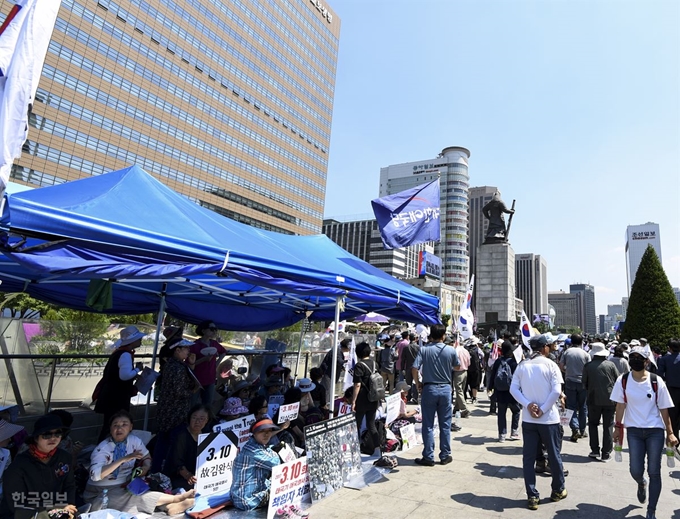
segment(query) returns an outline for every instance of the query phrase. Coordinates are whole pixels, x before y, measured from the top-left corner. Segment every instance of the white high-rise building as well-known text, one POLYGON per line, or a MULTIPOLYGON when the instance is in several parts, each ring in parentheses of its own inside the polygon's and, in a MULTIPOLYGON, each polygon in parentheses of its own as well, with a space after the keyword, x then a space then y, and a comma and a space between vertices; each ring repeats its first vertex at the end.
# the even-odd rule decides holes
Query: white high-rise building
POLYGON ((629 296, 642 257, 648 245, 653 247, 658 257, 660 262, 662 262, 660 239, 659 225, 655 223, 649 222, 642 225, 631 225, 626 228, 625 243, 626 266, 627 276, 627 288, 629 296))
POLYGON ((523 300, 524 309, 528 317, 532 319, 534 314, 548 314, 547 266, 546 260, 539 255, 530 254, 515 254, 515 283, 516 297, 523 300))
POLYGON ((446 147, 436 158, 388 166, 381 169, 379 196, 394 194, 432 181, 440 177, 440 209, 441 242, 435 245, 435 254, 441 259, 443 282, 458 291, 465 292, 469 281, 468 254, 468 193, 469 181, 468 170, 469 150, 462 147, 446 147))

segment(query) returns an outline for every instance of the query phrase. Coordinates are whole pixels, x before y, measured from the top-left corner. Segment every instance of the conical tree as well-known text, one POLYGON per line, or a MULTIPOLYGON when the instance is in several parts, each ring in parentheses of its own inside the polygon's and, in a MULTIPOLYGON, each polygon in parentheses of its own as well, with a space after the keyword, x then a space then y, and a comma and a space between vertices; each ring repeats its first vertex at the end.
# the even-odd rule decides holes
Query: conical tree
POLYGON ((652 246, 648 245, 639 265, 631 291, 627 313, 623 331, 623 338, 627 341, 643 337, 647 339, 652 347, 659 347, 665 352, 669 338, 680 337, 680 306, 674 294, 670 283, 655 251, 652 246))

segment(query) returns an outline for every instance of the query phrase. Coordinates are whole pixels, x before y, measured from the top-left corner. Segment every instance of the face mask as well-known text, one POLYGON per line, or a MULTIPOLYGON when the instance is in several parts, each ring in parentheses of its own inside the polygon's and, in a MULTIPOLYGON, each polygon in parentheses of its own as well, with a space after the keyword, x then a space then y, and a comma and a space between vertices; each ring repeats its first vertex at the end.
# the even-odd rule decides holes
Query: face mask
POLYGON ((633 371, 640 371, 644 370, 645 364, 645 359, 643 358, 638 357, 634 357, 629 359, 629 364, 630 366, 633 371))

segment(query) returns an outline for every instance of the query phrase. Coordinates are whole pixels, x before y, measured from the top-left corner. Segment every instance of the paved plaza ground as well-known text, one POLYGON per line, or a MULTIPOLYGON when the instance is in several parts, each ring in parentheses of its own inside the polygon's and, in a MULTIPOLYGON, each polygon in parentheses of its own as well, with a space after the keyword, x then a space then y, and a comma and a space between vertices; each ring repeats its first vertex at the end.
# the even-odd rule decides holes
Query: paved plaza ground
MULTIPOLYGON (((557 504, 550 501, 550 476, 537 475, 537 485, 542 497, 538 511, 528 511, 521 467, 522 441, 498 443, 496 417, 488 414, 489 405, 485 393, 480 393, 478 405, 471 407, 471 417, 461 420, 464 430, 452 434, 453 463, 445 466, 423 467, 414 464, 413 459, 421 455, 421 446, 398 454, 399 466, 380 481, 360 490, 344 488, 314 505, 310 509, 312 519, 356 519, 363 518, 386 519, 448 519, 453 517, 465 519, 511 519, 515 518, 598 519, 645 518, 646 506, 639 504, 636 498, 637 485, 629 475, 627 451, 621 464, 613 460, 607 463, 588 458, 589 448, 588 438, 575 443, 565 440, 563 447, 565 466, 570 472, 565 484, 570 495, 557 504)), ((657 510, 657 519, 680 519, 680 466, 669 470, 664 459, 662 466, 662 491, 657 510)))

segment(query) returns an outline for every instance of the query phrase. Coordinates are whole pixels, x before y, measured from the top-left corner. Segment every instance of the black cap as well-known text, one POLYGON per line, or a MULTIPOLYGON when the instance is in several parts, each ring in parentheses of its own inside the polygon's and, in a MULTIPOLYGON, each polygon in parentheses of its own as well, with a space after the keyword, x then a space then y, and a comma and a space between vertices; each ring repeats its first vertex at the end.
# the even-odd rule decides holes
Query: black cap
POLYGON ((534 336, 529 339, 529 342, 530 346, 533 350, 537 350, 547 346, 548 342, 546 337, 542 335, 537 335, 539 336, 534 336))
POLYGON ((64 426, 60 418, 55 414, 46 414, 38 419, 34 424, 33 432, 31 437, 35 438, 41 434, 43 434, 53 430, 59 430, 66 433, 67 429, 64 426))

